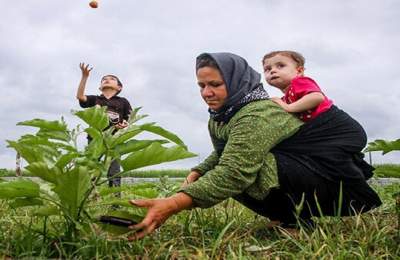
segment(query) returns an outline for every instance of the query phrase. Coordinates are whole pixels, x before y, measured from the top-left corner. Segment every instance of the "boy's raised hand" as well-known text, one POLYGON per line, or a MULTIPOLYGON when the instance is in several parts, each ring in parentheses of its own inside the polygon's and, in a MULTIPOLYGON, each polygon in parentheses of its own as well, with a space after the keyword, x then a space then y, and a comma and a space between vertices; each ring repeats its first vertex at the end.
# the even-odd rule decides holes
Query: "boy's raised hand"
POLYGON ((82 72, 82 77, 86 77, 87 78, 89 76, 90 72, 93 68, 94 67, 89 68, 89 64, 84 65, 86 64, 84 63, 80 63, 79 65, 82 72))

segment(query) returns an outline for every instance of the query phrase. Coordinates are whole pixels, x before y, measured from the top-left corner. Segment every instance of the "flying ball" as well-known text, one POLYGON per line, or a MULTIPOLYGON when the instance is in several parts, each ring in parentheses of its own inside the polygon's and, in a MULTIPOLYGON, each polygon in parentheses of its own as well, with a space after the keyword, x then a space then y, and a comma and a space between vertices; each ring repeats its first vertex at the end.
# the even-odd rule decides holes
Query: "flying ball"
POLYGON ((90 7, 94 8, 97 8, 98 6, 98 2, 96 0, 93 0, 89 3, 90 7))

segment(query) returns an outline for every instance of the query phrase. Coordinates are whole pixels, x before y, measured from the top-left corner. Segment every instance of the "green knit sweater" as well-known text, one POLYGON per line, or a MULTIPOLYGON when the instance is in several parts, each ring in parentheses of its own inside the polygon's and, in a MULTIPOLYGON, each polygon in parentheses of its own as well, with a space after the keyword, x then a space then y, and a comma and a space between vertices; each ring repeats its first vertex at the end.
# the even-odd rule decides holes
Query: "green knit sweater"
POLYGON ((300 120, 285 111, 270 100, 263 100, 250 103, 239 110, 230 120, 227 124, 222 124, 210 119, 209 124, 209 131, 214 147, 214 151, 201 163, 192 169, 198 171, 202 176, 195 182, 180 190, 192 197, 195 205, 203 208, 210 207, 226 199, 245 192, 252 197, 260 200, 266 197, 270 188, 278 185, 277 168, 275 159, 270 150, 278 143, 294 134, 302 124, 300 120), (225 145, 220 157, 215 149, 221 143, 225 145))

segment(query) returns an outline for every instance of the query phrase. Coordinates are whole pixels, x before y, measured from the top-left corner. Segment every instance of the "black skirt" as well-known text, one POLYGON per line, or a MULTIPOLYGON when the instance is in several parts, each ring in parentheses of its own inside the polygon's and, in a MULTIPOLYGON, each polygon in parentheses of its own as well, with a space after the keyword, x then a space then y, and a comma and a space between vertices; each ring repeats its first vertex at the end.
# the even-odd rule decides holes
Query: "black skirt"
POLYGON ((365 132, 360 124, 343 111, 334 106, 311 121, 303 125, 296 134, 280 143, 272 150, 277 163, 279 183, 279 187, 272 188, 264 200, 256 200, 244 193, 234 198, 254 211, 273 220, 279 220, 285 223, 296 223, 296 215, 302 219, 308 219, 314 216, 346 216, 364 212, 381 205, 381 201, 375 191, 367 184, 366 179, 372 176, 373 167, 364 161, 361 151, 365 147, 367 140, 365 132), (298 206, 296 213, 296 205, 303 205, 301 211, 298 206))

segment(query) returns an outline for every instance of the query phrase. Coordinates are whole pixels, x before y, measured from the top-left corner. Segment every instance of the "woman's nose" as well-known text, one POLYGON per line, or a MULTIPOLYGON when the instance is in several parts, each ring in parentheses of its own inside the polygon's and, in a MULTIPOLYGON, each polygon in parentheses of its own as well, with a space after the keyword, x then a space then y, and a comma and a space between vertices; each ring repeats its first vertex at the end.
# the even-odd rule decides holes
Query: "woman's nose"
POLYGON ((202 94, 203 96, 207 96, 208 97, 213 95, 213 91, 212 90, 209 86, 205 86, 202 90, 202 94))

